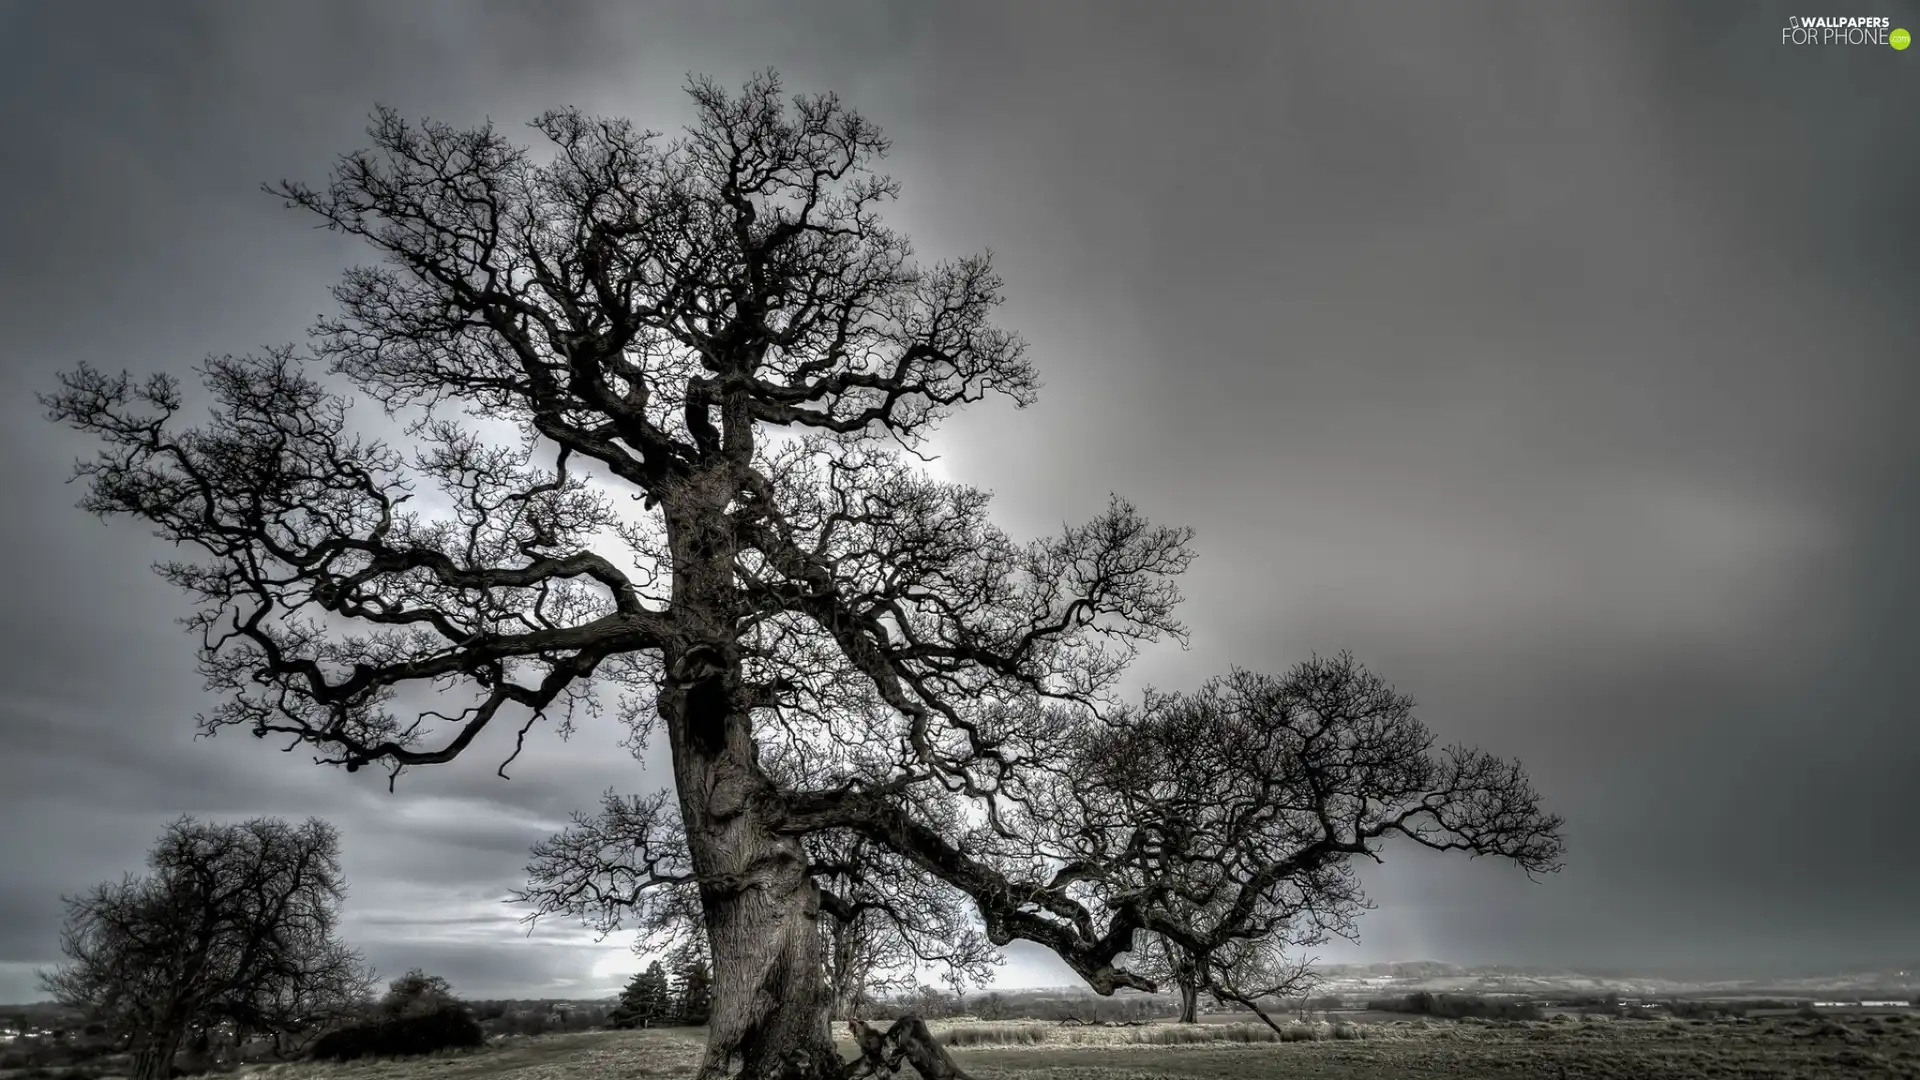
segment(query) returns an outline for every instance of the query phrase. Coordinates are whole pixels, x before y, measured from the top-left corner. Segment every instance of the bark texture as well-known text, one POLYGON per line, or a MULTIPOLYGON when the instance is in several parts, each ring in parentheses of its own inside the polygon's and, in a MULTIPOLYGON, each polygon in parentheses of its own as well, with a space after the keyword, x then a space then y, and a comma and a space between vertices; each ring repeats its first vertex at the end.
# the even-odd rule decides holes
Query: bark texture
POLYGON ((681 684, 661 696, 660 705, 672 735, 676 776, 691 861, 698 876, 713 963, 712 1010, 702 1080, 826 1080, 843 1074, 830 1029, 831 996, 825 978, 818 889, 810 877, 800 840, 777 831, 778 804, 773 786, 756 761, 750 716, 732 705, 736 665, 693 651, 676 659, 681 684))
POLYGON ((772 1080, 776 1078, 838 1078, 842 1072, 829 1027, 829 1003, 820 965, 816 906, 805 893, 812 885, 797 873, 797 889, 779 885, 708 900, 707 918, 716 970, 707 1059, 701 1075, 704 1080, 738 1076, 742 1080, 772 1080))

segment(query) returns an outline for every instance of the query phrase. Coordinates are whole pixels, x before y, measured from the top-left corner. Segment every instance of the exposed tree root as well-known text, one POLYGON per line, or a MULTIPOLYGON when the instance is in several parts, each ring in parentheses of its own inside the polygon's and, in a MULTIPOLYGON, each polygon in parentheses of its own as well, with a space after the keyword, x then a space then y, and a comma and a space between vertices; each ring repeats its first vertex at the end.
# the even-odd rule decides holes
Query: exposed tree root
POLYGON ((974 1080, 971 1076, 958 1066, 944 1047, 937 1042, 921 1017, 909 1015, 899 1018, 882 1034, 858 1019, 848 1021, 862 1056, 847 1065, 846 1075, 850 1080, 870 1076, 894 1076, 903 1062, 913 1067, 924 1080, 974 1080))

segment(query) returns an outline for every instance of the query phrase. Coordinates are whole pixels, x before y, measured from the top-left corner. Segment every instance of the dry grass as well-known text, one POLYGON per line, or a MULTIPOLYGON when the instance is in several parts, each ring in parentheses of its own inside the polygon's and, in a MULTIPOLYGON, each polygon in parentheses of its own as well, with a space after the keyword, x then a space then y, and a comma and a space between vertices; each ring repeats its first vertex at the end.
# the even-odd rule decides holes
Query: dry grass
POLYGON ((1041 1043, 956 1049, 956 1056, 979 1080, 1143 1080, 1148 1077, 1337 1080, 1375 1080, 1411 1076, 1468 1080, 1824 1080, 1920 1080, 1920 1024, 1905 1020, 1857 1018, 1852 1020, 1576 1022, 1461 1022, 1402 1020, 1373 1024, 1284 1025, 1288 1033, 1278 1036, 1262 1025, 1166 1025, 1116 1029, 1064 1029, 1041 1043))
POLYGON ((1091 1046, 1100 1047, 1134 1045, 1182 1046, 1200 1044, 1237 1044, 1308 1041, 1331 1038, 1348 1039, 1365 1037, 1365 1031, 1353 1024, 1283 1024, 1278 1032, 1264 1024, 1243 1022, 1196 1024, 1161 1023, 1111 1028, 1103 1026, 1072 1026, 1030 1021, 1005 1022, 931 1023, 930 1027, 942 1043, 954 1048, 1045 1046, 1091 1046))
POLYGON ((945 1045, 956 1048, 987 1045, 1001 1046, 1014 1045, 1037 1045, 1046 1042, 1051 1034, 1058 1030, 1057 1026, 1035 1022, 1019 1023, 980 1022, 951 1025, 937 1031, 937 1039, 945 1045))
MULTIPOLYGON (((1401 1020, 1358 1025, 1342 1023, 1290 1024, 1281 1036, 1258 1024, 1153 1025, 1130 1028, 1077 1027, 1025 1022, 932 1024, 954 1048, 956 1058, 979 1080, 1266 1080, 1381 1080, 1403 1077, 1451 1080, 1920 1080, 1920 1024, 1904 1017, 1620 1022, 1610 1020, 1470 1023, 1401 1020)), ((279 1065, 232 1075, 229 1080, 615 1080, 691 1077, 703 1050, 700 1030, 667 1030, 558 1035, 509 1040, 479 1050, 403 1061, 279 1065)))

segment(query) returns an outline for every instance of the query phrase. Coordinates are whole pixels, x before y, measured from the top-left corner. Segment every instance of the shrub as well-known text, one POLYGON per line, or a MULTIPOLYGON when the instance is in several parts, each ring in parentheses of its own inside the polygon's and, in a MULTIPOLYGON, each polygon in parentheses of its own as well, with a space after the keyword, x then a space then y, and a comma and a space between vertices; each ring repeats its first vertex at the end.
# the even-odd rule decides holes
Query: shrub
POLYGON ((317 1060, 344 1061, 367 1057, 417 1056, 447 1049, 479 1047, 485 1043, 482 1029, 463 1005, 447 1004, 428 1012, 347 1026, 328 1033, 316 1041, 310 1055, 317 1060))
POLYGON ((0 1069, 31 1069, 35 1068, 60 1069, 77 1065, 89 1060, 104 1056, 108 1051, 107 1046, 66 1043, 58 1043, 36 1038, 25 1040, 0 1053, 0 1069))
POLYGON ((1803 1037, 1824 1042, 1841 1042, 1851 1044, 1859 1044, 1867 1041, 1866 1037, 1843 1024, 1831 1020, 1826 1020, 1803 1037))
POLYGON ((429 1014, 458 1003, 447 980, 441 977, 426 974, 423 970, 417 968, 390 982, 389 991, 377 1006, 389 1018, 429 1014))

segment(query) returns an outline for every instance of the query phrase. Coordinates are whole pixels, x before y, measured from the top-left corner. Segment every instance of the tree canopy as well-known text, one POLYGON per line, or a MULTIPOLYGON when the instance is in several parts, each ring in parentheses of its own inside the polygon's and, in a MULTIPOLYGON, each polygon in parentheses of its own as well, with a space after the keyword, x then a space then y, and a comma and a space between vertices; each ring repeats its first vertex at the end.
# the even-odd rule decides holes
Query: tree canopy
POLYGON ((609 1023, 616 1028, 648 1027, 669 1017, 672 1003, 668 975, 660 962, 656 959, 646 969, 637 973, 624 989, 614 1010, 609 1015, 609 1023))
POLYGON ((1333 936, 1353 937, 1355 915, 1367 907, 1355 873, 1356 861, 1380 860, 1384 843, 1395 838, 1437 850, 1502 855, 1532 874, 1553 870, 1561 851, 1560 819, 1544 812, 1520 764, 1464 747, 1439 748, 1436 735, 1415 717, 1413 700, 1343 654, 1305 661, 1279 677, 1239 669, 1190 693, 1149 693, 1140 709, 1100 726, 1083 726, 1073 754, 1077 783, 1058 787, 1032 822, 1034 831, 1048 831, 1062 864, 1079 857, 1092 863, 1087 885, 1105 908, 1136 905, 1169 917, 1144 931, 1127 966, 1236 1003, 1303 991, 1302 954, 1333 936))
POLYGON ((459 1002, 447 980, 440 976, 427 974, 423 969, 414 968, 389 983, 388 991, 379 1004, 380 1012, 391 1018, 425 1014, 459 1002))

